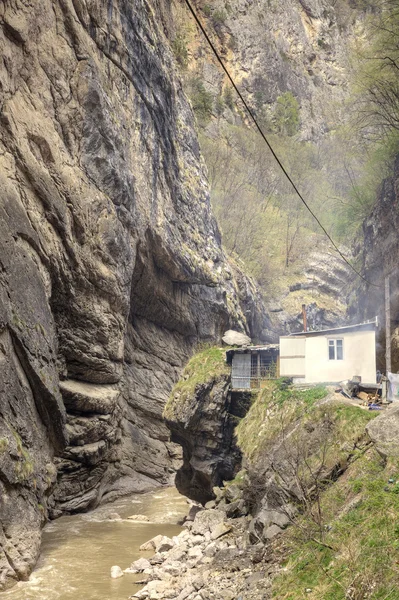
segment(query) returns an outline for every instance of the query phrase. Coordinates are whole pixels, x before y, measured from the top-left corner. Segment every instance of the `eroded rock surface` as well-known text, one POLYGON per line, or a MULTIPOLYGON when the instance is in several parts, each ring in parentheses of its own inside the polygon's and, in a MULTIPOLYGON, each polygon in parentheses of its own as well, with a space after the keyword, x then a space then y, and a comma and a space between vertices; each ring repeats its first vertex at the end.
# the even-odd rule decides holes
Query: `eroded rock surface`
POLYGON ((210 378, 206 383, 198 385, 191 397, 182 401, 177 393, 166 415, 168 424, 172 433, 172 440, 181 445, 183 449, 183 464, 177 473, 175 483, 181 493, 196 501, 204 504, 215 497, 213 488, 222 484, 223 480, 232 480, 241 466, 242 454, 236 443, 234 432, 238 417, 243 417, 251 402, 250 394, 238 394, 231 391, 230 374, 210 378))
POLYGON ((196 135, 192 111, 183 93, 167 38, 171 15, 168 1, 45 0, 33 3, 18 0, 7 0, 0 5, 0 124, 0 452, 2 589, 28 574, 38 553, 41 525, 49 509, 52 516, 86 509, 124 492, 144 490, 167 481, 180 456, 161 420, 162 407, 177 376, 197 342, 217 339, 231 327, 255 337, 262 331, 268 336, 268 322, 259 306, 256 288, 228 260, 221 247, 220 235, 210 209, 208 188, 196 135), (56 482, 52 465, 59 469, 56 482))

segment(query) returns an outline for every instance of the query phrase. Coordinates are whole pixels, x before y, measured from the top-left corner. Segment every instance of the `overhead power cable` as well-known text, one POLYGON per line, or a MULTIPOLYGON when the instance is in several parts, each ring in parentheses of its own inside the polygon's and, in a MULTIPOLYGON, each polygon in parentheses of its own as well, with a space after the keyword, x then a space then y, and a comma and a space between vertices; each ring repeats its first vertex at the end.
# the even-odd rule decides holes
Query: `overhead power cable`
POLYGON ((191 0, 184 0, 187 6, 202 33, 234 89, 241 101, 259 133, 269 149, 277 163, 294 190, 298 197, 317 223, 331 243, 335 250, 348 266, 353 270, 356 275, 368 284, 375 287, 381 287, 369 281, 352 265, 339 248, 317 216, 306 201, 271 145, 258 122, 255 116, 233 79, 218 52, 201 22, 190 1, 191 0))

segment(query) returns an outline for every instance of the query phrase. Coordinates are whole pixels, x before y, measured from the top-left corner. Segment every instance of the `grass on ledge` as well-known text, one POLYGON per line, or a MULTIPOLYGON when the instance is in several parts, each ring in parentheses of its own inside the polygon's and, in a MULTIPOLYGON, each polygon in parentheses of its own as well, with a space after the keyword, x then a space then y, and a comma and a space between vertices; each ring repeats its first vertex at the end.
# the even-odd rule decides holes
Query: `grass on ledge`
POLYGON ((228 348, 211 347, 199 351, 191 358, 184 370, 179 380, 173 388, 165 407, 164 414, 165 418, 173 418, 175 408, 184 404, 188 399, 194 395, 197 386, 217 377, 223 375, 228 375, 230 371, 230 367, 226 364, 225 356, 228 348))
POLYGON ((322 386, 313 387, 307 390, 299 390, 289 385, 286 379, 282 378, 278 380, 268 382, 265 388, 254 394, 254 400, 250 409, 246 416, 241 420, 236 429, 238 444, 246 457, 252 461, 281 430, 282 426, 286 427, 300 417, 305 416, 317 402, 327 396, 327 389, 322 386))

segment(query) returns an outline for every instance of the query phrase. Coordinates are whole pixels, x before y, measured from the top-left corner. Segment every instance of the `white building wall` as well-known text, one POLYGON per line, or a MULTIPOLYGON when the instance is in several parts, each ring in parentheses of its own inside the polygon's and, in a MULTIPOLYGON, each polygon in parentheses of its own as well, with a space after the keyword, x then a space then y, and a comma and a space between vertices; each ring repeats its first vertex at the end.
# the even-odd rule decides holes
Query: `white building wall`
POLYGON ((306 337, 280 337, 280 376, 286 376, 302 378, 305 377, 305 361, 306 337))
POLYGON ((351 378, 356 375, 361 376, 363 382, 376 383, 376 352, 375 331, 361 330, 333 335, 309 336, 306 340, 305 381, 309 383, 318 382, 337 382, 351 378), (329 360, 328 343, 329 339, 343 339, 343 360, 329 360))
POLYGON ((361 376, 363 382, 376 383, 376 353, 375 330, 360 330, 351 332, 332 335, 317 335, 305 337, 280 337, 280 376, 300 377, 304 376, 305 383, 336 382, 351 378, 356 375, 361 376), (343 339, 343 360, 329 360, 328 343, 329 339, 343 339))

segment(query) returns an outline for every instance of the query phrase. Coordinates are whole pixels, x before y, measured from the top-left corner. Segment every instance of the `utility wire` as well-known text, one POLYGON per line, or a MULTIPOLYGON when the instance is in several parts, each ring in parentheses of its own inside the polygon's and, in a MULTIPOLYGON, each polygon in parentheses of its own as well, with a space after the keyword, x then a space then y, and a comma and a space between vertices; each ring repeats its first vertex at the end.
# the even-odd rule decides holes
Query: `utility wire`
POLYGON ((356 275, 368 284, 375 287, 381 287, 369 281, 353 266, 341 251, 317 216, 306 201, 274 150, 263 131, 251 109, 238 88, 224 63, 206 31, 189 0, 184 0, 188 8, 222 68, 254 124, 285 176, 288 180, 299 198, 309 212, 327 237, 336 251, 348 266, 353 270, 356 275))

